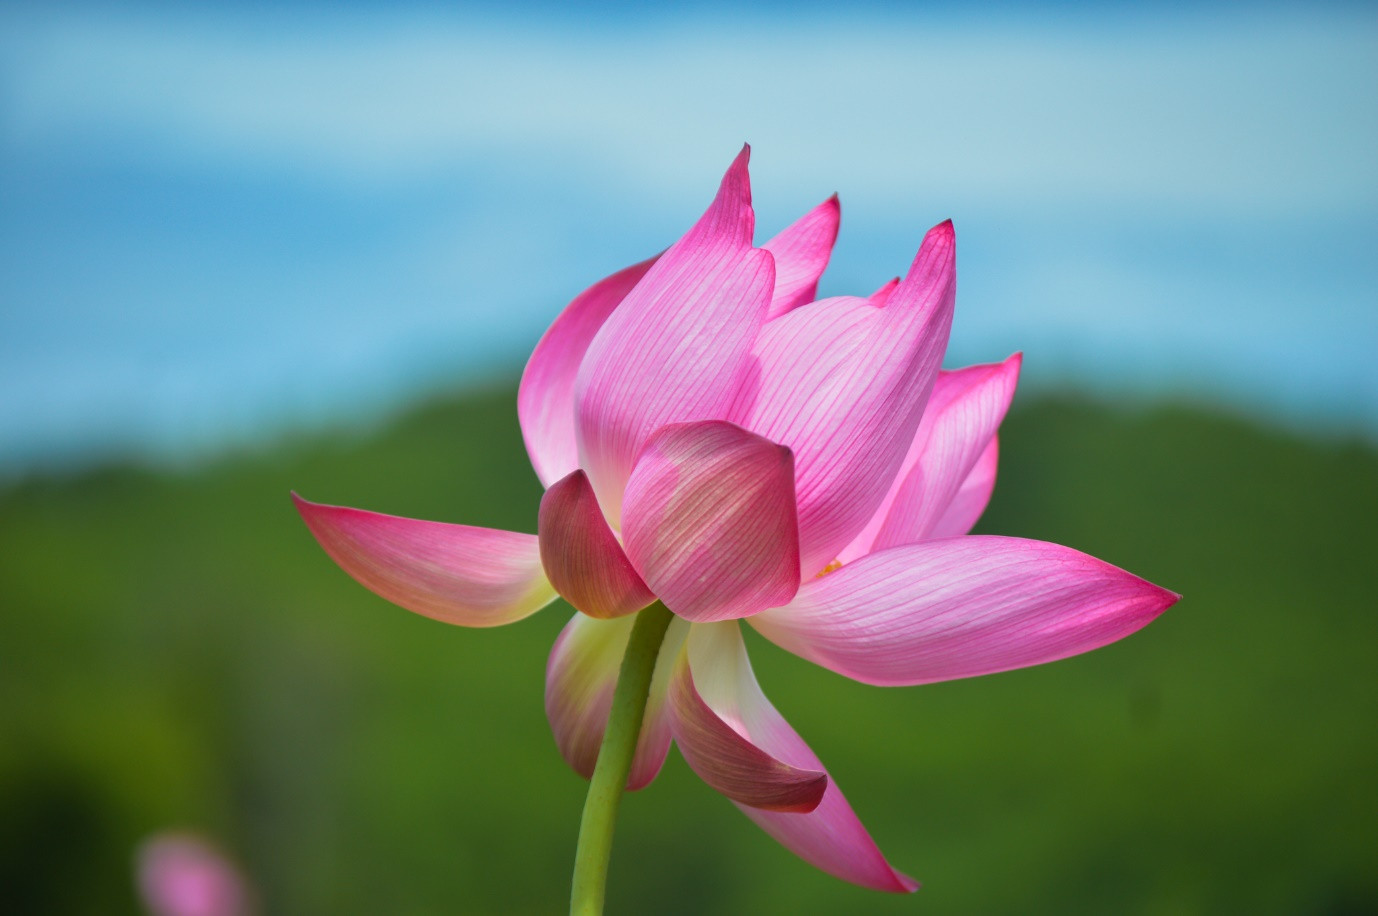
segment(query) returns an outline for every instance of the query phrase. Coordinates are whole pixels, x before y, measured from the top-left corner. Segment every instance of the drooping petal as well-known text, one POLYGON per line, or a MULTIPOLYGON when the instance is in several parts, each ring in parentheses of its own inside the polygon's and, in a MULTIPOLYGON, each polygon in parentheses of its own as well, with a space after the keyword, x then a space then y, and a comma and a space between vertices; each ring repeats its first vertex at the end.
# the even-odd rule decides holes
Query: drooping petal
POLYGON ((785 649, 852 679, 879 685, 910 685, 980 675, 1048 662, 1098 648, 1139 630, 1179 599, 1177 595, 1086 554, 1052 543, 1003 537, 967 536, 918 542, 870 554, 802 586, 793 603, 750 619, 759 632, 785 649))
POLYGON ((943 514, 933 526, 928 536, 932 538, 954 537, 968 534, 984 512, 990 500, 996 481, 999 452, 997 435, 992 438, 943 514))
POLYGON ((536 346, 524 370, 518 394, 518 414, 528 454, 539 479, 547 487, 578 467, 578 448, 575 430, 575 382, 579 367, 592 340, 612 312, 655 262, 655 257, 613 274, 590 287, 573 300, 555 320, 536 346))
MULTIPOLYGON (((819 806, 827 786, 827 775, 822 771, 789 766, 756 744, 739 716, 730 724, 707 703, 697 689, 687 653, 682 653, 671 682, 669 701, 671 729, 689 766, 710 786, 733 801, 754 808, 778 811, 809 812, 819 806)), ((736 700, 739 692, 736 660, 709 659, 700 665, 700 677, 725 679, 725 683, 714 683, 708 689, 720 700, 736 700)), ((724 704, 724 716, 732 716, 736 709, 724 704)))
POLYGON ((585 473, 576 469, 564 478, 551 485, 542 498, 538 519, 538 531, 541 557, 547 577, 556 590, 577 609, 595 618, 611 618, 633 613, 650 604, 655 598, 637 573, 608 525, 585 473))
POLYGON ((714 203, 688 233, 661 256, 598 331, 586 353, 576 380, 576 423, 581 465, 588 473, 604 511, 615 526, 620 524, 622 492, 634 461, 647 437, 664 424, 725 417, 747 370, 751 347, 768 309, 775 280, 772 255, 751 245, 754 222, 747 169, 748 149, 744 149, 725 175, 714 203))
POLYGON ((703 621, 742 617, 790 601, 799 585, 799 558, 791 451, 723 420, 664 426, 650 438, 637 461, 626 489, 624 528, 626 553, 649 588, 675 613, 690 620, 703 621))
POLYGON ((834 195, 799 219, 761 246, 775 257, 776 281, 768 318, 774 318, 815 299, 818 281, 826 267, 839 230, 840 210, 838 198, 834 195))
MULTIPOLYGON (((555 641, 546 668, 545 708, 559 751, 569 765, 587 780, 593 773, 608 720, 621 663, 636 617, 627 616, 611 620, 597 620, 576 613, 555 641)), ((648 785, 658 773, 669 750, 671 735, 666 708, 667 693, 676 660, 688 630, 688 623, 675 618, 670 624, 658 656, 642 727, 626 787, 633 791, 648 785)))
MULTIPOLYGON (((837 556, 844 563, 872 551, 935 536, 934 530, 982 457, 1007 411, 1017 384, 1022 355, 1016 354, 1000 364, 971 366, 958 370, 940 372, 915 437, 888 492, 863 531, 837 556)), ((993 487, 993 464, 989 484, 993 487)))
POLYGON ((955 291, 954 234, 948 221, 929 231, 909 273, 881 308, 856 297, 821 300, 790 312, 765 326, 753 350, 759 370, 734 404, 733 419, 762 436, 790 447, 795 452, 802 572, 811 578, 861 531, 889 489, 912 442, 947 343, 955 291))
POLYGON ((552 601, 556 594, 543 573, 537 536, 530 534, 405 518, 344 507, 312 503, 293 494, 294 503, 311 531, 328 554, 353 578, 385 599, 414 612, 449 623, 473 627, 497 626, 522 619, 552 601))
POLYGON ((891 868, 817 757, 762 693, 752 670, 737 622, 692 625, 685 652, 692 680, 682 680, 678 671, 672 694, 671 727, 689 764, 713 786, 727 795, 749 817, 784 846, 823 871, 850 882, 883 891, 908 892, 917 889, 917 882, 891 868), (789 780, 789 775, 812 774, 823 779, 826 787, 818 803, 809 810, 771 810, 744 803, 733 795, 756 793, 769 799, 773 788, 783 783, 782 796, 801 795, 811 805, 813 789, 804 781, 807 794, 789 780), (714 723, 711 735, 704 733, 705 710, 714 723), (744 749, 756 748, 761 756, 752 762, 744 749), (724 731, 740 739, 734 742, 724 731))

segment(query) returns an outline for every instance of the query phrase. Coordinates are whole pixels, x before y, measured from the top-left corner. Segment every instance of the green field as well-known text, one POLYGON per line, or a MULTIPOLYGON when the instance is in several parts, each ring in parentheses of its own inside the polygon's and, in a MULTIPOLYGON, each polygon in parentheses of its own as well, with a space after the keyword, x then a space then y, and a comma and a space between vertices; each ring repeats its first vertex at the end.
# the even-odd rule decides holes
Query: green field
MULTIPOLYGON (((883 689, 854 684, 748 636, 761 685, 825 761, 892 862, 925 883, 914 897, 888 897, 840 883, 795 860, 697 779, 674 752, 659 780, 624 803, 610 886, 609 913, 869 913, 1346 914, 1378 911, 1378 452, 1355 442, 1313 442, 1187 408, 1116 410, 1064 398, 1020 399, 1003 430, 1002 477, 980 530, 1060 541, 1104 558, 1186 595, 1165 617, 1123 643, 1053 666, 919 688, 883 689)), ((562 603, 508 629, 465 631, 405 613, 354 584, 323 554, 293 511, 287 492, 384 512, 532 531, 540 492, 521 445, 510 388, 428 406, 381 430, 285 443, 173 473, 120 466, 74 476, 34 477, 0 490, 0 888, 8 913, 132 913, 131 850, 145 834, 170 826, 193 827, 219 839, 255 878, 268 914, 558 913, 563 910, 584 783, 559 760, 543 716, 542 679, 547 650, 570 612, 562 603)))

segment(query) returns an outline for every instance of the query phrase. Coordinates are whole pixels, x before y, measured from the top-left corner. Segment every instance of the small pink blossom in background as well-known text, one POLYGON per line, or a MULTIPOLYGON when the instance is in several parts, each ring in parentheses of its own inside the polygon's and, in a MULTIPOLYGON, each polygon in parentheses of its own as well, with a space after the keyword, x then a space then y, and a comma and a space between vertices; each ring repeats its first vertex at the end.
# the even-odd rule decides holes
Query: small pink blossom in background
POLYGON ((1015 391, 1022 358, 942 372, 956 292, 955 231, 948 221, 929 230, 907 274, 867 295, 814 299, 840 225, 839 201, 830 198, 757 248, 745 148, 703 217, 665 253, 605 278, 574 299, 537 344, 520 383, 518 412, 531 463, 545 487, 534 535, 404 518, 296 500, 302 516, 325 550, 354 578, 383 597, 420 614, 467 627, 497 626, 527 617, 560 595, 578 611, 556 640, 547 665, 546 709, 561 755, 585 778, 593 772, 635 613, 659 599, 676 615, 661 649, 627 788, 650 784, 674 743, 696 774, 797 855, 830 874, 879 891, 913 891, 918 883, 889 865, 820 761, 760 691, 746 654, 739 619, 787 650, 859 682, 909 686, 1049 662, 1105 645, 1140 629, 1178 599, 1175 594, 1076 550, 1038 541, 968 534, 992 496, 998 458, 997 431, 1015 391))
POLYGON ((249 916, 251 911, 248 892, 244 878, 222 853, 208 842, 190 833, 167 832, 153 836, 141 845, 137 854, 137 883, 141 899, 151 916, 249 916))

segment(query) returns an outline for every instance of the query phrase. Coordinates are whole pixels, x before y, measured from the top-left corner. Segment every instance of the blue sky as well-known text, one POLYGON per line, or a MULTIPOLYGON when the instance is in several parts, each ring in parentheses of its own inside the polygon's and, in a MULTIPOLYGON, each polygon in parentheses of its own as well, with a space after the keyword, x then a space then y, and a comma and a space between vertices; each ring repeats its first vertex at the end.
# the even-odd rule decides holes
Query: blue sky
POLYGON ((743 139, 750 141, 761 240, 834 191, 841 194, 844 227, 823 292, 866 292, 905 268, 927 226, 951 216, 958 226, 960 283, 950 362, 992 361, 1023 349, 1026 389, 1075 385, 1099 397, 1181 395, 1303 428, 1378 433, 1378 12, 1362 7, 1159 7, 1112 13, 1070 4, 969 7, 960 12, 767 8, 756 15, 705 5, 635 19, 625 5, 567 13, 356 4, 346 8, 13 6, 0 9, 0 469, 79 463, 122 451, 178 459, 304 427, 371 421, 418 395, 517 370, 546 324, 585 285, 668 244, 696 218, 743 139))

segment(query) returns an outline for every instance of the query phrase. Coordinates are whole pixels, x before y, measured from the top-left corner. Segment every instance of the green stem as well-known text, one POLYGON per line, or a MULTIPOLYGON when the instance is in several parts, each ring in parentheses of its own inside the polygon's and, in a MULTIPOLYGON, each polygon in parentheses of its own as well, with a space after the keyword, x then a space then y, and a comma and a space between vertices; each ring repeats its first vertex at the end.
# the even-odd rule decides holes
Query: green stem
POLYGON ((575 859, 571 899, 571 916, 601 916, 613 836, 618 806, 631 769, 658 654, 673 614, 658 600, 638 613, 623 659, 603 740, 583 810, 575 859))

